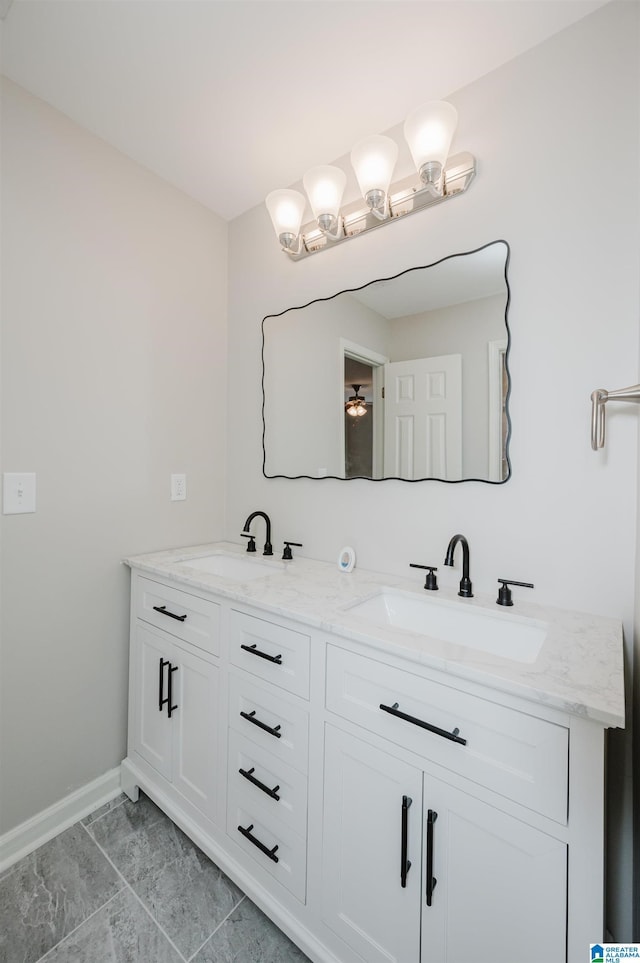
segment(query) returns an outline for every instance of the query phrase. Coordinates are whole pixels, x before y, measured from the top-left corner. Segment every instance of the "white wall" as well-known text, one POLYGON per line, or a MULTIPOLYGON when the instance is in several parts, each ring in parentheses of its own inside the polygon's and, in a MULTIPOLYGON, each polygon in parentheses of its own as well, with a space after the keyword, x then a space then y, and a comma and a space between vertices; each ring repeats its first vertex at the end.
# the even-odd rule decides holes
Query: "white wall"
POLYGON ((120 763, 126 752, 128 571, 119 561, 128 554, 209 540, 222 535, 225 457, 227 226, 216 216, 8 81, 2 87, 2 324, 2 470, 37 472, 37 513, 2 517, 2 644, 0 834, 120 763), (169 473, 187 472, 188 500, 174 503, 169 500, 169 473))
MULTIPOLYGON (((461 116, 453 150, 468 149, 477 156, 478 176, 466 195, 295 264, 279 252, 265 208, 255 209, 230 225, 229 370, 231 383, 242 375, 243 391, 229 418, 229 474, 226 535, 235 540, 249 511, 262 508, 272 516, 274 547, 284 538, 303 542, 305 555, 333 561, 344 543, 355 546, 360 566, 409 576, 408 562, 441 563, 451 534, 465 532, 471 544, 471 572, 477 591, 494 593, 498 576, 535 582, 531 600, 624 618, 631 666, 637 497, 637 409, 620 406, 609 413, 607 448, 598 455, 589 446, 590 393, 595 387, 616 388, 638 381, 639 254, 638 231, 638 4, 623 2, 610 5, 451 97, 461 116), (505 485, 340 481, 268 480, 261 476, 260 322, 264 315, 470 248, 504 237, 511 244, 512 416, 512 479, 505 485)), ((618 739, 611 756, 610 839, 609 923, 617 939, 631 938, 630 850, 631 800, 621 775, 629 749, 618 739)), ((460 572, 441 569, 442 583, 456 584, 460 572)))
POLYGON ((343 433, 344 361, 342 339, 381 355, 388 356, 389 321, 346 293, 338 298, 306 306, 304 311, 290 310, 280 317, 266 319, 264 327, 265 398, 265 473, 270 476, 279 475, 294 477, 300 475, 318 477, 321 471, 326 475, 342 476, 345 470, 344 438, 343 433))

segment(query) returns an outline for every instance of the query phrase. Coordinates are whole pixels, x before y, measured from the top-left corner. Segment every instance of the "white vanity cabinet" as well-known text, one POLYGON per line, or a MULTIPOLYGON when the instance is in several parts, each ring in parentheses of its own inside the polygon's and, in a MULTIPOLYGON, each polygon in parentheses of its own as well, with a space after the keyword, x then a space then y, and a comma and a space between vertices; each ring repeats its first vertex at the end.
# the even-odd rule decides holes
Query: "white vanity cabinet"
MULTIPOLYGON (((141 788, 317 963, 534 963, 543 958, 558 963, 581 963, 590 942, 603 940, 604 729, 621 717, 616 698, 594 720, 566 697, 548 699, 546 689, 525 699, 517 685, 498 687, 474 664, 427 665, 421 650, 381 639, 337 615, 335 572, 313 565, 309 578, 326 578, 326 588, 310 582, 305 616, 305 580, 299 589, 291 571, 264 584, 226 586, 213 578, 209 589, 179 568, 173 580, 163 555, 133 566, 128 757, 122 763, 122 786, 132 799, 141 788)), ((610 619, 595 640, 611 649, 611 665, 616 667, 617 628, 610 619)), ((584 640, 583 623, 572 616, 566 624, 584 640)), ((341 579, 339 605, 346 605, 350 583, 341 579)))
POLYGON ((325 765, 323 901, 326 923, 368 963, 416 963, 420 960, 456 963, 486 960, 496 963, 538 963, 542 941, 548 960, 564 961, 566 940, 566 844, 444 782, 339 729, 327 725, 325 765))
POLYGON ((325 754, 323 901, 325 923, 367 961, 462 963, 488 959, 495 963, 538 963, 542 944, 548 960, 565 961, 567 936, 567 855, 568 729, 493 702, 330 644, 327 648, 327 707, 337 716, 363 727, 362 737, 340 728, 339 718, 326 725, 325 754))
POLYGON ((233 607, 229 622, 229 716, 227 832, 262 873, 267 873, 303 904, 306 900, 307 838, 307 792, 309 712, 309 635, 287 626, 280 620, 260 618, 233 607))
POLYGON ((217 789, 219 782, 219 701, 220 673, 218 662, 210 653, 219 649, 219 605, 140 577, 134 587, 131 643, 129 756, 156 772, 180 795, 211 821, 217 820, 217 789))

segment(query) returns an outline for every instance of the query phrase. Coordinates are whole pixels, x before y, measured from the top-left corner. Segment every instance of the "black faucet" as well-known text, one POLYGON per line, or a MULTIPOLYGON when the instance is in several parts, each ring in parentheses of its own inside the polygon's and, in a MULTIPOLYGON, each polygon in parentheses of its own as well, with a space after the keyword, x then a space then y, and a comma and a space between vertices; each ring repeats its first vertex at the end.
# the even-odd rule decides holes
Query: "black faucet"
POLYGON ((459 590, 458 595, 464 598, 473 598, 472 583, 469 576, 469 547, 466 537, 460 534, 456 534, 451 539, 448 546, 444 564, 452 567, 454 563, 453 558, 456 545, 461 542, 463 551, 463 574, 459 584, 459 590))
POLYGON ((242 535, 250 539, 247 549, 248 552, 255 552, 255 546, 254 537, 249 534, 251 522, 255 518, 259 516, 265 520, 266 526, 266 539, 264 547, 263 555, 268 556, 273 555, 271 540, 271 523, 268 515, 262 511, 255 511, 249 515, 244 524, 242 535))

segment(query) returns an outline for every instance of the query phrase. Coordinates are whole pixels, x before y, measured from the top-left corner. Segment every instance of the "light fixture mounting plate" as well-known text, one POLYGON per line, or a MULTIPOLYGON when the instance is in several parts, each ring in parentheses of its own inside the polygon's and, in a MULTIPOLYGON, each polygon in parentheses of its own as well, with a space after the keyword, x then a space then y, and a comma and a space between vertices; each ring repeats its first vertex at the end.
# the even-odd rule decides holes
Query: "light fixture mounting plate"
POLYGON ((329 238, 319 230, 316 222, 310 222, 301 229, 302 242, 299 253, 286 252, 291 260, 298 261, 390 223, 403 217, 448 200, 466 191, 476 174, 475 156, 467 152, 461 152, 449 158, 444 168, 444 188, 442 196, 435 195, 423 185, 419 178, 414 174, 391 185, 389 192, 390 216, 382 220, 373 213, 363 197, 340 210, 344 221, 344 235, 336 239, 329 238))

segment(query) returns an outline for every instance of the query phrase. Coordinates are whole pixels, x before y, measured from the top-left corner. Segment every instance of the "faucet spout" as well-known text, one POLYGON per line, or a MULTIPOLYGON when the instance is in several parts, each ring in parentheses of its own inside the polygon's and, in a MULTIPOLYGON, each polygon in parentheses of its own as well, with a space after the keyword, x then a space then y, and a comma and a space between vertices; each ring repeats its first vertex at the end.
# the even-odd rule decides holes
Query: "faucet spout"
POLYGON ((264 511, 255 511, 249 515, 245 522, 243 529, 243 533, 249 533, 251 522, 257 517, 261 517, 264 519, 266 527, 266 539, 264 547, 263 555, 268 556, 274 555, 271 542, 271 522, 269 517, 264 511))
POLYGON ((454 562, 454 552, 458 543, 462 544, 463 558, 463 570, 462 577, 459 584, 459 590, 458 595, 464 598, 473 598, 472 585, 469 572, 470 560, 470 555, 468 542, 465 536, 461 534, 456 534, 451 539, 448 546, 445 559, 444 564, 448 566, 453 566, 454 562))

